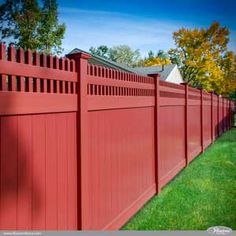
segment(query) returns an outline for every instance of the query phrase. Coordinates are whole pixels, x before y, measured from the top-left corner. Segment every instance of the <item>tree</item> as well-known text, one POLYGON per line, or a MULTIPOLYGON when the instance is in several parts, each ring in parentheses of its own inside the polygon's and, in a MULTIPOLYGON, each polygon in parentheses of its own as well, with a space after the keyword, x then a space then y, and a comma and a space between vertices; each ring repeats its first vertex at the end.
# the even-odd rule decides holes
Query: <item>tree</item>
POLYGON ((168 58, 163 58, 156 56, 156 57, 144 60, 143 65, 146 66, 155 66, 164 65, 171 64, 171 60, 168 58))
POLYGON ((97 47, 90 47, 89 51, 94 55, 100 56, 106 58, 110 57, 109 56, 108 54, 109 48, 105 45, 100 45, 100 46, 96 48, 97 47))
POLYGON ((140 57, 140 53, 138 49, 136 50, 132 50, 129 46, 125 45, 120 45, 118 46, 114 46, 111 48, 110 48, 108 53, 109 55, 109 59, 111 59, 111 60, 119 63, 122 64, 129 66, 133 66, 139 61, 140 57))
POLYGON ((62 52, 62 48, 61 47, 62 41, 65 31, 65 24, 59 24, 58 21, 57 5, 56 0, 43 0, 43 7, 41 11, 41 19, 39 23, 38 33, 39 43, 40 41, 39 50, 44 52, 48 54, 52 52, 52 51, 58 54, 62 52))
POLYGON ((157 54, 157 58, 158 57, 162 59, 169 59, 169 57, 168 53, 167 53, 163 50, 159 50, 157 54))
POLYGON ((64 35, 65 31, 65 26, 63 23, 62 25, 58 24, 57 9, 57 5, 55 0, 44 0, 42 9, 39 5, 37 0, 5 0, 5 2, 0 5, 0 26, 1 36, 0 34, 2 40, 6 39, 8 42, 16 44, 16 46, 26 49, 30 48, 32 51, 38 50, 42 52, 49 53, 53 52, 57 53, 61 52, 61 41, 64 35))
POLYGON ((155 57, 154 53, 151 49, 148 53, 148 59, 151 59, 155 57))
POLYGON ((234 67, 235 55, 227 50, 227 46, 229 39, 229 30, 225 27, 221 27, 219 23, 215 22, 207 29, 194 29, 192 30, 183 28, 178 31, 173 33, 174 40, 177 47, 169 51, 170 56, 175 59, 179 66, 183 76, 184 80, 193 86, 202 88, 209 92, 213 90, 218 93, 226 95, 230 93, 234 89, 235 83, 235 65, 234 67))
POLYGON ((180 68, 181 64, 181 61, 179 53, 174 49, 170 49, 168 52, 169 56, 170 59, 172 64, 175 64, 179 66, 180 68))
POLYGON ((6 0, 6 2, 0 5, 0 21, 1 39, 10 39, 11 42, 17 44, 17 46, 25 48, 30 48, 34 50, 38 48, 38 40, 36 36, 36 29, 38 25, 40 18, 40 9, 36 1, 32 0, 18 1, 6 0))
POLYGON ((131 66, 135 66, 139 61, 141 57, 140 54, 139 50, 132 50, 129 46, 125 45, 114 46, 110 48, 104 45, 102 45, 98 47, 90 47, 89 51, 94 55, 97 55, 113 61, 124 65, 131 66))
POLYGON ((142 66, 146 67, 147 66, 157 66, 162 65, 171 64, 171 60, 169 58, 169 54, 162 50, 159 50, 156 55, 151 51, 148 52, 148 57, 143 59, 142 64, 142 66))

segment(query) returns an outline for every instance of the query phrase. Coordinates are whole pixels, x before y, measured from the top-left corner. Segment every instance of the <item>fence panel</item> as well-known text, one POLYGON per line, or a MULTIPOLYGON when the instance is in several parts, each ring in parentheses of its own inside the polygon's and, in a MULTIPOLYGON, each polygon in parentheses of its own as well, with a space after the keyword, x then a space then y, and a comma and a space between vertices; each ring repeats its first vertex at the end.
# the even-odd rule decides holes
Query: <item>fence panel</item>
POLYGON ((219 111, 219 119, 218 123, 219 129, 219 137, 223 132, 223 101, 222 97, 219 97, 219 109, 218 107, 219 111))
POLYGON ((170 83, 160 81, 160 109, 159 134, 159 140, 160 170, 160 186, 162 187, 172 179, 185 165, 185 85, 177 85, 170 83))
POLYGON ((189 133, 188 140, 189 160, 193 160, 201 151, 201 129, 202 131, 201 124, 201 91, 193 88, 189 88, 189 92, 188 101, 189 99, 188 116, 190 117, 188 120, 188 135, 189 133))
POLYGON ((87 188, 81 190, 86 192, 87 199, 83 203, 86 213, 86 220, 82 224, 82 229, 116 229, 126 222, 128 218, 132 215, 156 192, 155 175, 155 131, 154 127, 155 97, 154 98, 155 81, 151 78, 130 74, 92 65, 88 65, 88 74, 86 79, 87 87, 87 126, 89 145, 89 149, 87 158, 88 172, 84 174, 88 184, 87 188))
POLYGON ((227 105, 227 100, 228 99, 224 98, 224 133, 227 129, 227 120, 228 116, 227 105))
POLYGON ((6 55, 5 44, 0 44, 0 76, 0 161, 0 229, 5 230, 14 230, 18 229, 25 230, 38 230, 77 229, 77 197, 76 142, 76 125, 77 95, 74 88, 77 78, 73 61, 49 56, 41 55, 20 49, 16 51, 14 47, 10 46, 6 55))
POLYGON ((213 135, 214 141, 218 136, 218 127, 219 129, 218 124, 219 117, 218 110, 218 96, 214 94, 213 95, 213 121, 212 119, 213 125, 213 135))
POLYGON ((203 117, 202 125, 203 135, 203 149, 204 149, 211 144, 212 140, 212 121, 211 104, 211 94, 209 93, 203 92, 203 117))

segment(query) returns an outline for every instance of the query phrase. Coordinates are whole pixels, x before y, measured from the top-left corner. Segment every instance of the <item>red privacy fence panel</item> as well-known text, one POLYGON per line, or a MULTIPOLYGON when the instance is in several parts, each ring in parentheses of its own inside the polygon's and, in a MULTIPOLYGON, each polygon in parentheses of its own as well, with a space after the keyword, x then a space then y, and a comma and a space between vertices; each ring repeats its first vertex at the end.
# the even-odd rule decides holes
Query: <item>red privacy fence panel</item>
POLYGON ((86 198, 82 204, 89 213, 87 222, 83 221, 83 228, 88 229, 115 229, 125 223, 126 218, 131 216, 145 201, 155 194, 156 189, 155 182, 155 134, 154 123, 155 101, 154 93, 155 91, 155 81, 151 78, 147 78, 130 74, 89 65, 88 69, 89 73, 87 80, 87 125, 88 129, 87 134, 89 142, 89 151, 87 157, 88 170, 85 177, 89 182, 89 186, 86 198), (104 70, 105 73, 98 74, 104 70))
POLYGON ((62 229, 77 229, 77 178, 76 127, 77 93, 76 89, 77 77, 74 61, 67 59, 59 59, 33 53, 29 50, 25 52, 21 49, 17 50, 11 45, 6 54, 5 45, 1 44, 0 51, 0 144, 0 229, 4 230, 27 229, 43 230, 62 229))
POLYGON ((64 58, 59 58, 17 49, 12 46, 6 49, 4 44, 0 44, 0 210, 0 229, 5 230, 11 229, 68 230, 85 229, 89 230, 118 229, 154 195, 159 193, 164 186, 220 135, 232 126, 233 103, 215 94, 192 88, 185 84, 181 85, 160 81, 158 75, 143 76, 94 65, 88 63, 89 55, 81 53, 71 54, 64 58))
POLYGON ((158 161, 159 166, 159 172, 160 177, 159 181, 159 187, 163 187, 167 183, 185 166, 185 85, 178 85, 161 81, 160 80, 159 87, 159 94, 160 98, 159 107, 159 120, 158 127, 159 131, 158 135, 159 143, 159 155, 160 157, 158 161))
POLYGON ((202 102, 201 97, 202 92, 203 91, 188 87, 188 98, 187 115, 188 119, 187 126, 188 134, 187 138, 188 152, 188 163, 196 157, 202 150, 202 102))

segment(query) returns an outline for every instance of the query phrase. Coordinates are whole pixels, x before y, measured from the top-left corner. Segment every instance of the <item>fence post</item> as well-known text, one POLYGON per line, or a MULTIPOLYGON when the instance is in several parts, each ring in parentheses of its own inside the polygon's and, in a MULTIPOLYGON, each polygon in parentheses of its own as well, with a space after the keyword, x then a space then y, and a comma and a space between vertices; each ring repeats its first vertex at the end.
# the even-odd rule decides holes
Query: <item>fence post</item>
POLYGON ((224 98, 224 109, 223 107, 224 113, 224 133, 226 130, 226 98, 224 98))
POLYGON ((229 101, 227 98, 227 130, 229 130, 229 115, 230 109, 229 105, 229 101))
POLYGON ((229 100, 229 127, 231 130, 232 126, 232 102, 233 101, 229 100))
POLYGON ((200 101, 201 107, 200 112, 201 120, 200 118, 201 122, 201 152, 205 151, 204 150, 204 135, 203 131, 204 133, 203 126, 203 91, 204 90, 200 89, 200 101))
POLYGON ((231 101, 231 128, 234 127, 235 127, 236 123, 235 125, 235 120, 234 115, 235 117, 235 111, 236 113, 235 108, 236 104, 235 103, 236 101, 231 101))
POLYGON ((223 134, 225 131, 225 99, 226 98, 222 97, 222 115, 223 119, 222 123, 223 127, 223 134))
POLYGON ((230 99, 228 99, 228 130, 231 128, 230 123, 230 114, 231 110, 230 103, 230 99))
MULTIPOLYGON (((2 74, 0 80, 0 88, 2 91, 6 91, 8 90, 7 81, 6 83, 7 75, 2 74)), ((4 43, 0 43, 0 60, 5 60, 3 61, 7 60, 6 57, 6 45, 4 43)))
POLYGON ((189 87, 187 83, 185 81, 184 83, 180 83, 185 86, 185 159, 186 163, 185 161, 185 166, 187 166, 188 165, 190 161, 189 160, 188 143, 188 93, 189 87))
POLYGON ((156 194, 159 194, 161 190, 160 181, 160 156, 159 135, 159 120, 160 102, 160 96, 159 87, 160 87, 159 83, 160 79, 160 75, 158 74, 150 74, 147 76, 149 76, 155 79, 155 120, 154 118, 155 126, 154 124, 155 130, 155 161, 156 185, 156 194))
POLYGON ((214 106, 214 102, 213 98, 215 98, 213 96, 214 94, 212 90, 211 95, 211 140, 213 144, 214 140, 214 109, 213 111, 214 106))
POLYGON ((217 126, 218 138, 220 135, 220 98, 218 94, 217 96, 217 126))
POLYGON ((87 81, 86 83, 87 74, 88 60, 91 56, 88 54, 79 52, 72 54, 66 56, 70 59, 74 59, 75 61, 76 71, 78 75, 78 79, 77 88, 78 95, 77 106, 78 106, 77 113, 77 195, 78 202, 77 209, 78 229, 85 229, 89 220, 87 214, 87 210, 86 208, 88 204, 88 198, 87 194, 88 194, 87 184, 88 178, 85 177, 88 173, 88 165, 87 161, 88 153, 88 125, 87 120, 88 122, 87 116, 88 112, 87 111, 87 81))

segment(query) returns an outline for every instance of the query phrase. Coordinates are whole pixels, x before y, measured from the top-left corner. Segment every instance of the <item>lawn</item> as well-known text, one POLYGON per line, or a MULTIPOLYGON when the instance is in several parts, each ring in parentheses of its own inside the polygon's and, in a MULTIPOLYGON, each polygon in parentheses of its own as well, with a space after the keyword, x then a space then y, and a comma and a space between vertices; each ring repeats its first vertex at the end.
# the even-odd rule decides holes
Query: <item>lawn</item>
POLYGON ((159 196, 156 196, 145 205, 122 229, 125 230, 205 230, 209 227, 214 226, 227 226, 235 230, 236 228, 236 128, 234 128, 225 133, 201 155, 199 156, 172 181, 163 189, 159 196))

